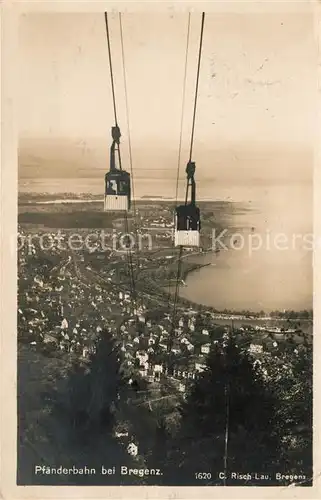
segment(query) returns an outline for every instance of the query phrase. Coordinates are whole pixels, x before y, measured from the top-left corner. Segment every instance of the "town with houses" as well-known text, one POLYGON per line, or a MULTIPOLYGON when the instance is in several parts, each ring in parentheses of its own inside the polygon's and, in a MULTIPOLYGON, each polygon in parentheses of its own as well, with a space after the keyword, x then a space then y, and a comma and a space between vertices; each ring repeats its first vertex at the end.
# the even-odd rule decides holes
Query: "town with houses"
MULTIPOLYGON (((267 380, 275 370, 288 370, 288 365, 284 361, 284 352, 290 348, 295 355, 311 340, 308 329, 302 328, 303 321, 274 322, 268 315, 218 312, 183 300, 178 302, 174 316, 171 294, 169 290, 175 271, 168 272, 169 268, 177 269, 177 256, 174 251, 168 248, 167 233, 154 233, 163 244, 154 253, 144 249, 133 253, 137 289, 135 295, 128 282, 126 253, 113 248, 102 248, 101 241, 91 230, 82 228, 76 231, 85 239, 90 232, 92 244, 88 247, 71 250, 67 243, 72 231, 68 228, 56 230, 33 229, 19 224, 18 281, 19 285, 18 312, 18 342, 37 352, 67 358, 85 365, 89 363, 101 335, 109 335, 118 350, 120 364, 130 384, 144 382, 154 394, 167 388, 170 397, 178 400, 184 399, 191 383, 205 368, 206 359, 213 345, 224 342, 235 329, 238 344, 248 352, 267 380), (39 238, 43 233, 52 244, 49 250, 39 244, 39 238)), ((116 431, 116 436, 123 441, 127 437, 128 453, 134 456, 139 455, 139 443, 132 440, 127 430, 116 431)), ((170 225, 166 217, 154 218, 147 222, 156 228, 170 225)), ((115 221, 109 230, 118 238, 122 234, 115 221)), ((194 267, 186 264, 186 273, 194 267)))

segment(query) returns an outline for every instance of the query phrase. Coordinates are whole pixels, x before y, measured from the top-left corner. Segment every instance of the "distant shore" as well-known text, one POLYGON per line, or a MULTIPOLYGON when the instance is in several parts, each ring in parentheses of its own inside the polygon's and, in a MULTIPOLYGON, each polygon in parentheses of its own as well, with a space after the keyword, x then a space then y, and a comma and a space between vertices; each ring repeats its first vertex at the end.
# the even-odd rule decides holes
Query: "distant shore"
MULTIPOLYGON (((79 195, 72 193, 56 193, 52 195, 48 193, 19 193, 19 200, 22 205, 30 205, 34 204, 41 205, 53 205, 57 204, 61 205, 66 204, 70 205, 75 204, 103 204, 103 197, 95 195, 79 195)), ((183 269, 182 280, 186 282, 190 274, 213 263, 204 261, 208 255, 216 252, 211 247, 200 252, 193 252, 183 257, 190 264, 190 268, 183 269)), ((219 311, 212 307, 200 302, 192 301, 180 295, 181 300, 196 308, 200 306, 212 310, 216 314, 227 319, 233 319, 232 316, 236 318, 242 318, 242 311, 234 309, 230 309, 226 314, 221 310, 219 311)), ((175 203, 176 199, 158 197, 152 198, 142 197, 134 199, 141 204, 147 204, 151 202, 159 203, 160 207, 162 203, 175 203)), ((275 318, 266 313, 263 318, 259 318, 254 311, 249 311, 250 314, 243 317, 248 319, 251 318, 258 320, 276 319, 279 321, 287 321, 287 317, 281 317, 275 318)), ((226 205, 234 205, 233 201, 217 200, 211 200, 212 203, 226 205)), ((210 200, 200 200, 200 204, 206 202, 210 203, 210 200)), ((222 238, 222 242, 226 245, 224 238, 222 238)), ((296 320, 306 319, 297 317, 296 320)), ((220 213, 220 207, 218 207, 218 213, 220 213)), ((216 253, 220 253, 217 249, 216 253)), ((297 313, 301 312, 297 310, 297 313)))
MULTIPOLYGON (((74 199, 70 198, 55 199, 49 200, 38 200, 32 199, 28 200, 24 199, 20 199, 17 203, 44 204, 48 205, 55 204, 70 204, 99 203, 103 204, 104 200, 103 197, 98 199, 84 199, 78 198, 74 199)), ((144 203, 153 202, 158 202, 160 203, 165 202, 180 203, 184 203, 185 199, 165 198, 161 198, 155 197, 147 198, 141 197, 143 198, 132 198, 132 202, 140 202, 144 203)), ((207 202, 220 202, 223 200, 216 199, 218 200, 210 199, 200 199, 198 203, 207 202)))

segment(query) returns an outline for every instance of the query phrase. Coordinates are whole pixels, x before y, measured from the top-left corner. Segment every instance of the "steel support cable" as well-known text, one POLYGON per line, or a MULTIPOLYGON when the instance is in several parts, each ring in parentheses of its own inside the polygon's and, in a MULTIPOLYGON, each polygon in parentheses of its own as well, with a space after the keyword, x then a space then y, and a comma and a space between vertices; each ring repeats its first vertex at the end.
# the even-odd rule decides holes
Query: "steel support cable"
MULTIPOLYGON (((108 15, 106 11, 104 14, 105 19, 106 31, 109 61, 110 74, 111 86, 113 105, 114 116, 115 122, 115 126, 119 127, 118 126, 117 114, 116 103, 115 91, 114 78, 112 63, 111 51, 110 36, 109 30, 108 15)), ((117 153, 118 152, 119 167, 121 171, 122 169, 120 147, 118 143, 117 153)))
MULTIPOLYGON (((108 15, 106 11, 104 14, 105 20, 106 32, 109 60, 110 73, 112 96, 115 122, 115 126, 118 126, 116 104, 114 78, 112 62, 111 51, 110 37, 108 19, 108 15)), ((130 251, 126 250, 127 261, 129 270, 130 279, 131 297, 133 298, 135 294, 135 284, 133 280, 133 268, 131 255, 130 251)), ((118 148, 119 168, 122 169, 121 162, 120 146, 118 143, 118 148)), ((128 223, 127 214, 125 211, 125 217, 126 231, 128 235, 128 223)))
MULTIPOLYGON (((178 202, 178 193, 179 175, 181 158, 183 127, 184 113, 186 93, 187 69, 188 58, 188 54, 190 35, 190 25, 191 15, 189 12, 188 17, 187 31, 186 40, 186 48, 184 69, 183 84, 182 106, 181 111, 180 131, 179 144, 178 156, 177 169, 176 186, 175 201, 175 207, 178 202)), ((171 294, 171 285, 169 282, 168 293, 168 308, 170 308, 171 294)), ((174 304, 174 310, 175 308, 175 298, 177 294, 177 289, 179 282, 178 274, 175 285, 174 304)), ((179 261, 182 253, 183 252, 180 252, 179 261)))
POLYGON ((173 338, 174 334, 175 324, 177 308, 178 296, 179 286, 182 264, 182 260, 181 260, 183 252, 183 248, 181 245, 179 251, 178 263, 177 274, 175 286, 175 292, 174 294, 173 309, 171 327, 171 331, 169 341, 169 346, 168 350, 170 351, 172 347, 173 343, 173 338))
MULTIPOLYGON (((121 13, 119 13, 120 37, 121 41, 122 63, 123 75, 124 83, 125 101, 126 111, 127 125, 127 129, 129 148, 130 173, 131 177, 131 195, 134 212, 135 231, 137 248, 136 247, 137 256, 139 251, 138 244, 138 235, 136 219, 136 203, 134 195, 134 177, 133 170, 132 151, 130 131, 129 118, 129 110, 128 99, 127 82, 125 62, 125 56, 123 34, 123 30, 121 13)), ((134 298, 135 306, 137 303, 137 297, 135 281, 135 277, 133 268, 132 257, 132 253, 130 254, 131 264, 131 277, 133 285, 134 291, 134 298)), ((136 259, 136 268, 139 263, 139 259, 136 259)), ((128 226, 128 220, 127 223, 128 226)))
MULTIPOLYGON (((187 31, 186 42, 186 49, 184 69, 183 86, 182 106, 181 113, 180 131, 179 146, 178 156, 177 173, 176 183, 175 206, 176 206, 178 202, 178 192, 179 174, 181 158, 183 127, 184 113, 186 92, 187 70, 188 54, 190 34, 190 25, 191 15, 189 12, 188 19, 187 31)), ((178 295, 180 274, 181 263, 180 263, 183 251, 182 247, 180 247, 178 262, 178 268, 175 286, 174 298, 172 322, 172 329, 175 322, 177 299, 178 295)), ((168 298, 168 306, 170 305, 171 295, 171 286, 169 283, 168 298)))
POLYGON ((184 113, 186 94, 187 69, 188 57, 189 42, 190 36, 190 25, 191 15, 189 12, 188 16, 187 37, 186 42, 186 46, 185 63, 184 68, 183 87, 182 106, 181 110, 180 133, 179 143, 178 160, 177 170, 176 189, 176 203, 177 205, 178 191, 179 175, 181 156, 182 143, 183 127, 184 113))
POLYGON ((110 72, 111 84, 112 93, 113 105, 114 111, 115 125, 118 126, 117 116, 116 107, 115 90, 114 85, 114 78, 112 66, 111 49, 110 42, 110 38, 108 20, 108 16, 106 11, 104 14, 105 18, 106 32, 108 49, 109 61, 110 72))
MULTIPOLYGON (((195 125, 198 93, 201 59, 203 40, 205 14, 203 11, 201 21, 201 28, 199 48, 197 69, 196 80, 195 92, 192 125, 191 137, 190 148, 189 161, 191 161, 192 157, 194 138, 195 125)), ((178 267, 175 291, 174 300, 174 310, 172 318, 172 329, 171 338, 173 334, 175 319, 174 312, 176 315, 176 310, 178 298, 179 283, 181 271, 181 260, 183 249, 181 245, 178 262, 178 267)), ((185 206, 187 204, 188 188, 188 183, 187 185, 185 202, 185 206)), ((172 338, 170 343, 172 344, 172 338)))
POLYGON ((125 64, 124 44, 123 37, 123 31, 121 13, 119 13, 120 34, 121 42, 122 62, 123 74, 124 84, 125 100, 126 110, 127 124, 127 128, 129 148, 129 152, 130 168, 132 183, 133 205, 135 210, 134 186, 133 179, 133 169, 132 152, 130 132, 129 119, 129 110, 128 99, 127 82, 125 64))
MULTIPOLYGON (((126 250, 127 261, 129 270, 130 285, 131 293, 131 300, 133 311, 137 309, 137 297, 136 288, 133 269, 133 262, 131 248, 130 248, 126 250)), ((125 211, 125 226, 126 234, 129 235, 129 228, 127 214, 125 211)), ((138 320, 137 310, 134 314, 135 315, 137 320, 138 320)))
MULTIPOLYGON (((113 105, 114 116, 115 122, 115 126, 118 127, 118 125, 116 103, 115 91, 114 78, 112 63, 111 51, 110 36, 108 19, 108 15, 106 11, 104 14, 105 19, 106 31, 107 44, 108 48, 109 64, 110 72, 111 86, 113 105)), ((119 144, 118 145, 117 151, 118 153, 119 167, 122 171, 121 157, 119 144)))
POLYGON ((193 149, 194 135, 195 126, 196 114, 197 103, 198 93, 199 79, 201 60, 203 38, 204 26, 205 14, 203 11, 202 15, 201 26, 200 42, 199 46, 198 63, 197 71, 196 84, 195 90, 194 107, 192 125, 191 139, 190 146, 190 152, 189 159, 191 162, 193 149))

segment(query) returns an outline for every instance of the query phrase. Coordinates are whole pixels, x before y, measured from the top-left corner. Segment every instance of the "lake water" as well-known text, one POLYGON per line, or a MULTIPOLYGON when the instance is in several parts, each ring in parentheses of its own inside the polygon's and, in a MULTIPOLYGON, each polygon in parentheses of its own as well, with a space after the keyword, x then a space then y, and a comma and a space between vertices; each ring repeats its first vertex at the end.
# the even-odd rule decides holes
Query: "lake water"
MULTIPOLYGON (((249 309, 255 311, 265 311, 289 309, 298 310, 312 308, 313 296, 312 245, 302 239, 311 236, 313 225, 312 207, 313 199, 312 186, 303 185, 287 186, 282 185, 248 189, 232 188, 228 189, 228 196, 237 201, 247 210, 230 214, 228 237, 235 249, 223 250, 218 254, 199 257, 201 261, 213 264, 189 274, 186 281, 187 287, 180 288, 180 295, 191 300, 220 309, 249 309)), ((227 197, 221 192, 222 200, 227 197)))
MULTIPOLYGON (((237 249, 223 250, 218 255, 213 254, 199 257, 199 261, 213 264, 190 274, 187 278, 187 286, 180 289, 180 295, 191 300, 221 309, 245 309, 270 311, 274 309, 312 309, 313 286, 312 257, 311 245, 304 244, 303 237, 312 233, 313 221, 313 184, 285 183, 277 185, 258 180, 249 187, 245 184, 234 186, 229 183, 197 182, 197 199, 208 200, 223 200, 236 202, 246 210, 233 211, 227 219, 226 225, 229 229, 229 235, 234 232, 241 233, 232 238, 237 249), (256 247, 260 237, 263 241, 259 249, 251 251, 250 234, 256 247), (274 245, 275 237, 279 238, 274 245)), ((39 192, 57 193, 65 192, 98 194, 104 192, 103 179, 44 179, 30 180, 20 179, 19 188, 21 192, 39 192)), ((135 180, 135 197, 150 196, 162 196, 169 199, 175 199, 175 182, 165 178, 154 181, 142 179, 135 180)), ((180 183, 179 196, 183 193, 185 181, 180 183)))

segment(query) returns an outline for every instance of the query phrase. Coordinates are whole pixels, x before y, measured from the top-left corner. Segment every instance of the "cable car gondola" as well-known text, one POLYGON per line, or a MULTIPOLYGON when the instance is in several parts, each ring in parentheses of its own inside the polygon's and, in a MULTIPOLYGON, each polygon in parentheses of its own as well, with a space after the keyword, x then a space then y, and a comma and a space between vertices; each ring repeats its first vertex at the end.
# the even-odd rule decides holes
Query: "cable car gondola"
MULTIPOLYGON (((185 204, 176 207, 175 212, 175 216, 174 227, 175 231, 174 238, 174 247, 181 247, 181 252, 184 247, 200 247, 200 231, 201 227, 200 218, 200 211, 196 204, 196 186, 194 177, 196 166, 192 159, 196 111, 198 91, 200 68, 203 36, 205 13, 202 13, 201 31, 200 38, 196 84, 194 104, 191 138, 189 160, 186 167, 187 181, 185 204), (189 187, 191 190, 191 200, 188 202, 189 187)), ((189 34, 189 27, 188 29, 187 46, 185 66, 184 85, 184 91, 183 96, 185 96, 186 74, 187 57, 189 34)), ((176 196, 177 196, 178 176, 177 176, 176 196)), ((185 97, 183 97, 183 109, 185 97)), ((178 174, 179 172, 179 161, 178 163, 178 174)), ((182 126, 181 133, 182 135, 182 126)), ((183 112, 182 117, 183 120, 183 112)))
POLYGON ((120 161, 120 154, 119 147, 121 134, 118 126, 114 126, 112 129, 112 135, 113 141, 110 150, 110 171, 105 174, 105 190, 104 211, 130 211, 131 191, 131 182, 129 173, 121 169, 116 168, 116 162, 115 153, 118 152, 119 159, 120 161))
POLYGON ((199 247, 200 243, 200 231, 201 227, 200 218, 200 211, 195 202, 196 196, 196 186, 194 176, 196 166, 194 162, 189 161, 186 168, 187 178, 186 200, 184 205, 177 206, 175 210, 175 236, 174 241, 175 247, 179 246, 194 247, 199 247), (191 190, 191 201, 187 203, 189 187, 191 190))

